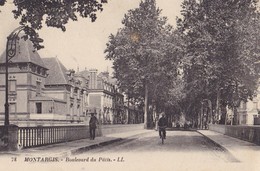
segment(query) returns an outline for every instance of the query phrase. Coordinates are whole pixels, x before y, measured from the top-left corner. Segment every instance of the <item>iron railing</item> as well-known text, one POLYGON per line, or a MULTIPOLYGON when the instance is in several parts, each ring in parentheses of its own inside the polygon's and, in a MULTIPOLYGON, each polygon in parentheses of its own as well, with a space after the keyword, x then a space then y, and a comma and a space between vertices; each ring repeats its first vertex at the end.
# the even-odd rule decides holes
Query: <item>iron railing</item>
POLYGON ((89 134, 88 127, 84 126, 55 126, 49 127, 43 126, 41 127, 19 127, 18 130, 18 142, 20 147, 25 148, 40 146, 51 144, 66 142, 70 141, 77 140, 89 137, 89 134))

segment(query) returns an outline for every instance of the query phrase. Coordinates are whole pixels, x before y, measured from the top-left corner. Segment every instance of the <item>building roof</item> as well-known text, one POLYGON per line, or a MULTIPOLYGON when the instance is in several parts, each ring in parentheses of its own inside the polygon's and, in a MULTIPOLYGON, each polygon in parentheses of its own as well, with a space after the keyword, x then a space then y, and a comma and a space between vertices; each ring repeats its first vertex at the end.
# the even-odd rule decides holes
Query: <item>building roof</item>
MULTIPOLYGON (((35 64, 44 68, 47 68, 41 58, 37 51, 34 48, 32 42, 28 40, 20 39, 16 50, 16 55, 9 61, 12 61, 12 63, 31 63, 35 64)), ((6 57, 6 52, 4 51, 0 57, 0 63, 5 63, 6 57)))
POLYGON ((54 57, 50 58, 42 58, 42 59, 44 63, 49 69, 48 74, 49 74, 47 78, 46 79, 46 85, 53 85, 68 84, 69 78, 67 74, 68 71, 63 64, 59 61, 57 57, 54 57))
POLYGON ((79 74, 80 74, 87 79, 89 79, 90 75, 90 72, 87 70, 82 70, 84 71, 80 71, 79 74))
POLYGON ((109 75, 109 72, 105 71, 106 72, 102 72, 98 74, 98 79, 102 79, 114 85, 116 85, 117 80, 109 75))

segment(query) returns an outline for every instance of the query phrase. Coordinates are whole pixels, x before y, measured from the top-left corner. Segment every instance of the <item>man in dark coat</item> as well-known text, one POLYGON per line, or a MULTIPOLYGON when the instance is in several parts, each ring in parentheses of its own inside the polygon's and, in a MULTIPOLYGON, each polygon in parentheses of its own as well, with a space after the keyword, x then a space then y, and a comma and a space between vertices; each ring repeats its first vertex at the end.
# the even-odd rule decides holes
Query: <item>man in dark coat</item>
POLYGON ((166 138, 166 134, 167 120, 164 112, 163 111, 162 116, 159 120, 158 123, 159 133, 160 139, 162 135, 163 132, 163 134, 164 140, 166 138))
POLYGON ((89 123, 90 137, 91 140, 94 140, 95 138, 95 131, 97 127, 98 121, 99 120, 95 117, 94 113, 91 113, 91 117, 89 123))

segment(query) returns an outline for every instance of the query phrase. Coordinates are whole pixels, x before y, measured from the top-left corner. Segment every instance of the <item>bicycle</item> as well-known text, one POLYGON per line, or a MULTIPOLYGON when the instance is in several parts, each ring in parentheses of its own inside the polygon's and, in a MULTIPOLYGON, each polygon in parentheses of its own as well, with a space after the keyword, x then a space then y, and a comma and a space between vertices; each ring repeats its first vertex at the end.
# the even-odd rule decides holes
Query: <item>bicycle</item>
POLYGON ((161 131, 161 135, 160 133, 161 136, 160 137, 162 141, 162 144, 164 144, 164 141, 166 133, 165 134, 162 132, 166 131, 165 128, 166 130, 166 126, 161 126, 163 127, 159 127, 159 131, 161 131))

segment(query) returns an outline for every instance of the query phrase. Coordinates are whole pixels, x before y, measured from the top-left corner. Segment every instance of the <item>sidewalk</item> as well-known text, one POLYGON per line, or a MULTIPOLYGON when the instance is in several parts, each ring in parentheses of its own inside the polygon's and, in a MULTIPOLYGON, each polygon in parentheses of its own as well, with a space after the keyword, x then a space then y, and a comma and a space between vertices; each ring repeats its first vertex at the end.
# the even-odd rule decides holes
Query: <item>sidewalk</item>
POLYGON ((218 133, 213 131, 207 130, 197 130, 198 132, 211 140, 215 143, 219 145, 226 150, 237 159, 241 162, 252 163, 259 163, 260 161, 260 146, 257 145, 252 143, 235 138, 218 133))
POLYGON ((55 144, 38 147, 32 148, 22 149, 18 151, 10 152, 1 152, 0 155, 6 155, 25 156, 39 156, 39 155, 43 157, 45 156, 60 157, 65 157, 71 155, 73 155, 85 152, 89 150, 108 145, 117 142, 124 140, 126 138, 130 138, 140 134, 142 134, 152 131, 150 130, 136 130, 134 131, 123 132, 121 133, 110 134, 100 137, 96 137, 95 140, 85 139, 78 140, 69 142, 55 144))

